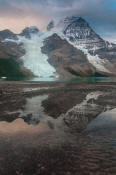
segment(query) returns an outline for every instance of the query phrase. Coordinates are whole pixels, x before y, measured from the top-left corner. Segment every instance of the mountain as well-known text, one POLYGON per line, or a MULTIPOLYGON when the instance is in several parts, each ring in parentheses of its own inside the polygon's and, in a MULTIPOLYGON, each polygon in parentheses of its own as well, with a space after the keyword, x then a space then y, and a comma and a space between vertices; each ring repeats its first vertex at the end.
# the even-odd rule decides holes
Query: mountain
POLYGON ((69 78, 77 76, 90 76, 95 73, 95 70, 93 66, 89 63, 85 54, 80 50, 75 48, 65 40, 61 39, 57 34, 53 34, 53 35, 49 37, 44 40, 44 45, 42 48, 42 52, 45 54, 47 54, 49 59, 48 60, 51 65, 55 68, 57 72, 61 77, 65 77, 69 78))
POLYGON ((63 39, 55 33, 44 40, 44 44, 42 48, 42 52, 48 56, 48 61, 56 70, 60 77, 67 78, 72 78, 78 76, 88 77, 95 76, 113 76, 115 75, 115 71, 113 66, 108 60, 102 64, 101 63, 100 61, 99 65, 100 68, 98 69, 92 64, 88 61, 88 55, 86 54, 81 50, 75 47, 69 43, 66 39, 63 39), (114 73, 110 72, 107 68, 105 70, 104 66, 114 71, 114 73))
POLYGON ((31 34, 38 34, 39 33, 39 29, 35 26, 30 26, 32 27, 27 27, 18 35, 21 36, 25 36, 25 37, 30 39, 31 38, 31 34))
POLYGON ((32 78, 33 74, 23 66, 22 56, 25 54, 25 50, 22 44, 17 42, 19 39, 17 34, 15 34, 9 30, 2 30, 4 31, 0 31, 0 77, 15 77, 13 78, 17 77, 22 78, 30 76, 31 76, 32 78))
POLYGON ((16 33, 15 35, 12 31, 11 31, 7 29, 6 30, 0 31, 0 41, 4 40, 5 39, 17 39, 16 33))
MULTIPOLYGON (((71 17, 67 17, 59 21, 54 28, 57 32, 60 31, 60 33, 64 34, 64 36, 76 45, 81 46, 91 51, 92 50, 97 50, 105 48, 107 48, 112 45, 112 46, 114 45, 110 43, 105 41, 97 34, 96 33, 90 26, 88 22, 84 19, 80 17, 72 16, 71 17)), ((52 22, 51 21, 48 25, 47 29, 48 29, 51 23, 54 23, 52 22)), ((52 26, 51 31, 53 28, 52 26)))
MULTIPOLYGON (((71 17, 67 17, 61 20, 57 23, 55 24, 53 28, 51 28, 50 32, 56 33, 58 35, 63 39, 66 39, 68 43, 72 45, 83 52, 87 57, 88 61, 96 70, 96 72, 99 72, 108 76, 116 76, 116 45, 107 41, 106 41, 99 36, 90 26, 88 22, 84 19, 80 17, 72 16, 71 17)), ((93 76, 92 73, 91 76, 93 76)))
MULTIPOLYGON (((9 69, 3 65, 10 64, 9 59, 14 62, 18 65, 18 70, 25 76, 31 77, 34 76, 44 78, 52 77, 52 78, 56 77, 63 78, 73 78, 79 76, 87 77, 96 76, 116 76, 116 45, 107 41, 103 39, 94 31, 86 20, 80 17, 74 16, 70 16, 72 17, 67 17, 63 19, 58 22, 52 21, 48 24, 46 32, 42 32, 35 26, 27 27, 19 34, 15 34, 8 30, 0 31, 0 60, 5 59, 8 61, 2 61, 2 65, 0 69, 2 69, 2 74, 0 71, 0 76, 8 76, 9 69)), ((15 70, 14 75, 15 75, 15 70)))
POLYGON ((55 72, 55 69, 48 63, 47 59, 48 59, 47 55, 46 55, 41 52, 41 48, 43 45, 43 40, 46 36, 47 35, 44 36, 42 32, 40 32, 38 28, 34 26, 30 27, 28 27, 23 30, 20 34, 13 34, 15 35, 14 39, 10 37, 7 37, 7 36, 0 41, 0 47, 1 51, 0 56, 1 65, 0 69, 0 77, 7 77, 12 75, 13 77, 17 75, 16 71, 12 71, 16 69, 12 67, 18 64, 18 70, 23 74, 18 74, 19 76, 23 77, 27 76, 25 77, 50 77, 54 76, 55 72), (9 67, 12 68, 12 69, 7 68, 9 67), (10 66, 5 66, 8 65, 10 66), (10 58, 10 62, 9 60, 10 58), (15 65, 14 63, 15 61, 15 65))
POLYGON ((71 17, 67 17, 60 21, 56 26, 57 30, 59 27, 59 30, 63 33, 66 38, 74 44, 74 46, 79 47, 77 48, 81 47, 87 50, 88 52, 89 53, 94 56, 97 55, 102 59, 106 59, 113 63, 114 64, 116 64, 116 44, 111 43, 103 39, 97 34, 96 33, 90 26, 88 22, 84 19, 80 17, 72 16, 71 17))

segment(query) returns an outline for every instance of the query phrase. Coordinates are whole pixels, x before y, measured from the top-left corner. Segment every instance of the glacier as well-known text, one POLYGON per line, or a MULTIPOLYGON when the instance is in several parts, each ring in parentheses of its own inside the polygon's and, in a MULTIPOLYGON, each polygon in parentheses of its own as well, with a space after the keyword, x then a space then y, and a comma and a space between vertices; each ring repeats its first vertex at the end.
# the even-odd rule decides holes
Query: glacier
POLYGON ((31 71, 35 76, 40 77, 46 78, 49 77, 53 77, 55 76, 55 72, 56 72, 55 68, 53 67, 49 64, 47 55, 43 54, 41 51, 42 45, 43 47, 43 42, 46 37, 46 35, 42 33, 43 34, 32 34, 30 39, 26 38, 23 36, 18 36, 19 40, 19 42, 23 43, 23 46, 26 52, 26 53, 21 59, 23 60, 24 66, 25 67, 31 71))
POLYGON ((23 44, 23 46, 22 46, 25 51, 25 55, 20 58, 23 62, 23 65, 24 67, 32 72, 34 76, 42 78, 47 78, 51 77, 53 78, 57 78, 58 76, 55 69, 52 65, 49 64, 48 60, 48 56, 42 53, 41 49, 43 45, 44 40, 50 35, 52 34, 48 32, 45 33, 39 32, 35 34, 31 33, 30 35, 32 36, 29 38, 24 37, 26 36, 22 36, 18 35, 18 40, 8 39, 6 39, 2 42, 16 42, 18 44, 23 44))

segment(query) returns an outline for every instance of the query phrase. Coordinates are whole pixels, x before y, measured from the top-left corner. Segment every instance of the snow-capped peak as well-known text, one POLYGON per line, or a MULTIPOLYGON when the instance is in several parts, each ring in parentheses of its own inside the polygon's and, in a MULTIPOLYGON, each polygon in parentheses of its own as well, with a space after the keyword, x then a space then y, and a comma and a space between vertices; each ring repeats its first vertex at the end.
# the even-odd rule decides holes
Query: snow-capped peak
POLYGON ((51 30, 58 32, 56 33, 61 33, 65 35, 65 37, 69 39, 70 41, 75 43, 75 45, 79 45, 83 46, 89 50, 93 50, 93 48, 100 49, 106 47, 106 44, 102 38, 94 32, 94 30, 92 29, 87 21, 81 17, 75 16, 70 16, 72 17, 67 17, 63 19, 61 19, 54 27, 53 25, 51 30))
POLYGON ((87 56, 89 62, 98 70, 102 72, 106 72, 109 73, 110 71, 106 68, 106 64, 107 64, 105 60, 100 58, 98 54, 95 52, 101 49, 107 49, 109 46, 109 44, 104 41, 98 34, 97 35, 93 29, 92 29, 87 21, 81 17, 73 16, 70 17, 67 17, 61 20, 54 26, 52 24, 52 28, 49 30, 53 32, 53 33, 57 33, 62 39, 66 39, 69 43, 78 49, 82 50, 87 56))
POLYGON ((89 27, 89 25, 82 17, 72 16, 71 17, 67 17, 62 20, 59 20, 61 21, 57 24, 61 27, 61 25, 64 29, 65 31, 66 27, 67 27, 73 23, 77 24, 79 26, 85 26, 89 27))

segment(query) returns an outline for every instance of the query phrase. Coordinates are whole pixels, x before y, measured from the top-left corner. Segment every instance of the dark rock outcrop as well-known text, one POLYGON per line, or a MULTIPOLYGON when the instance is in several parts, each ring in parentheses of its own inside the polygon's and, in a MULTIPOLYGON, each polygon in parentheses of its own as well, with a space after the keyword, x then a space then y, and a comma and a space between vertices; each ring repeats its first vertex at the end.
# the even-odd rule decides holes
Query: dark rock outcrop
POLYGON ((48 24, 47 29, 47 31, 49 31, 54 28, 55 25, 53 20, 48 24))
POLYGON ((36 34, 40 31, 39 30, 36 26, 30 26, 32 27, 27 27, 18 35, 22 36, 26 36, 25 37, 30 39, 31 38, 31 34, 36 34))
POLYGON ((6 39, 10 39, 17 40, 18 39, 16 34, 15 34, 9 30, 7 29, 5 30, 0 31, 0 41, 2 41, 6 39))

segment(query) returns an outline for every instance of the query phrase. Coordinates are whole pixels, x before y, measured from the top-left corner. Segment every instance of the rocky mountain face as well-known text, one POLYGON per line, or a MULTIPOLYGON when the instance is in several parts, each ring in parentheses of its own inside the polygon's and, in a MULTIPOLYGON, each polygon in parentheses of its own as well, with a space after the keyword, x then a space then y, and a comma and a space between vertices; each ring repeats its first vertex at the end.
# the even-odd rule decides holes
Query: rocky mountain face
POLYGON ((47 31, 51 31, 55 26, 54 21, 52 21, 48 24, 47 29, 47 31))
POLYGON ((81 45, 90 50, 92 49, 93 50, 94 48, 97 49, 105 48, 106 46, 106 44, 102 38, 94 32, 87 22, 82 18, 81 17, 77 18, 79 17, 70 17, 68 18, 69 17, 65 18, 63 22, 62 22, 61 20, 60 24, 61 22, 60 26, 63 23, 64 23, 64 25, 63 32, 66 37, 70 39, 69 40, 73 42, 78 45, 81 45))
POLYGON ((68 77, 83 76, 91 76, 91 74, 95 74, 95 70, 93 66, 91 66, 87 59, 86 55, 80 50, 75 48, 65 40, 61 39, 57 34, 53 34, 53 35, 49 37, 45 40, 44 41, 44 46, 42 47, 42 51, 43 53, 48 55, 49 59, 49 63, 56 69, 57 73, 63 77, 68 77))
MULTIPOLYGON (((94 72, 98 72, 103 75, 103 74, 107 76, 116 76, 116 45, 107 41, 103 40, 90 26, 83 18, 74 16, 70 16, 72 17, 67 17, 57 23, 49 30, 54 32, 52 33, 57 33, 62 39, 66 39, 69 44, 74 45, 72 46, 77 48, 77 49, 82 51, 87 57, 89 63, 93 66, 96 71, 94 72)), ((48 27, 50 25, 49 23, 48 27)), ((93 74, 90 75, 93 76, 93 74)))
MULTIPOLYGON (((69 39, 69 41, 73 42, 75 45, 84 47, 90 51, 92 50, 93 51, 110 47, 112 46, 113 47, 114 45, 110 43, 105 41, 97 34, 96 33, 90 26, 88 22, 82 18, 81 17, 71 16, 72 17, 67 17, 57 23, 56 26, 54 26, 55 29, 56 27, 56 31, 58 31, 58 30, 62 33, 63 33, 65 37, 69 39)), ((48 29, 50 25, 53 21, 48 24, 48 29)), ((52 26, 51 31, 53 28, 53 26, 52 26)))
MULTIPOLYGON (((72 78, 78 76, 88 77, 95 76, 114 76, 115 73, 108 72, 107 71, 105 72, 102 70, 98 69, 89 62, 87 57, 88 57, 83 51, 77 48, 76 48, 72 45, 65 39, 63 39, 59 36, 57 34, 53 34, 53 35, 44 40, 44 45, 42 48, 42 52, 45 54, 47 54, 49 59, 48 60, 51 65, 55 68, 58 74, 62 77, 72 78)), ((104 64, 105 67, 111 69, 109 70, 113 70, 115 72, 114 67, 111 63, 107 60, 104 64)))

